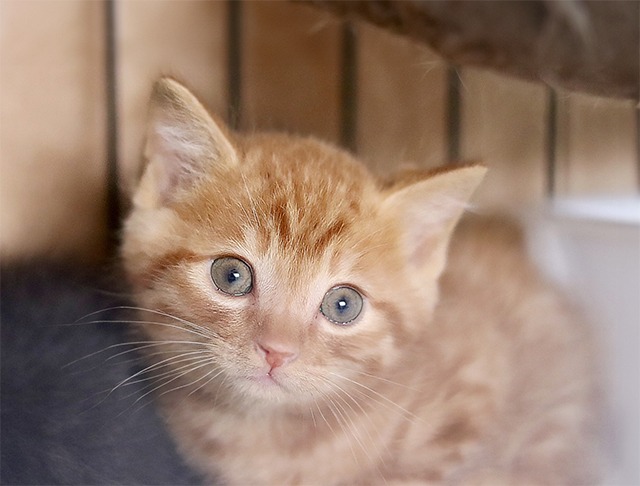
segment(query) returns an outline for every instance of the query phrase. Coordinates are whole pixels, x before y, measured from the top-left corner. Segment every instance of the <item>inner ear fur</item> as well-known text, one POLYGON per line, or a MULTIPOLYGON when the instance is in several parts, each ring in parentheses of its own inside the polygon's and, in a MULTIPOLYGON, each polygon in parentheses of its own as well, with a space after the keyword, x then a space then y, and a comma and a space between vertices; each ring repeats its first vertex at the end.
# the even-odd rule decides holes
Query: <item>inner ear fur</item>
POLYGON ((394 220, 399 222, 402 242, 409 263, 430 278, 438 278, 444 267, 446 260, 446 252, 449 241, 456 224, 468 206, 469 200, 485 175, 487 168, 478 165, 419 174, 415 172, 407 179, 398 180, 389 191, 384 203, 384 209, 394 220))
POLYGON ((137 192, 134 198, 134 204, 138 206, 156 207, 168 204, 177 198, 181 192, 187 190, 204 175, 217 167, 237 163, 238 157, 234 147, 232 134, 225 124, 209 113, 193 94, 180 83, 170 78, 162 78, 155 83, 151 96, 144 154, 146 161, 146 167, 137 192))

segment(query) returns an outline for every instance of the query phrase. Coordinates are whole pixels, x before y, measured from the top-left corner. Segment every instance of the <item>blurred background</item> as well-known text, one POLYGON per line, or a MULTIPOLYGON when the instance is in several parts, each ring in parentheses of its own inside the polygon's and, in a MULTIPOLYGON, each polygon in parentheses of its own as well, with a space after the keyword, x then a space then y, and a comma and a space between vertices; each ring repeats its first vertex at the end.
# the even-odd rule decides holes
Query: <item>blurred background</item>
POLYGON ((272 128, 317 136, 353 150, 374 170, 382 174, 406 163, 427 167, 462 161, 480 161, 492 169, 476 200, 479 207, 522 213, 531 229, 532 250, 541 267, 581 298, 602 334, 611 379, 608 391, 612 410, 610 484, 638 484, 640 343, 640 166, 638 98, 600 91, 598 96, 562 88, 562 83, 528 81, 469 65, 448 62, 430 48, 350 15, 339 15, 306 3, 280 1, 132 0, 0 0, 0 255, 4 262, 39 256, 70 257, 91 264, 109 257, 126 195, 138 175, 147 102, 153 81, 161 75, 173 75, 190 86, 203 102, 237 129, 249 130, 272 128))

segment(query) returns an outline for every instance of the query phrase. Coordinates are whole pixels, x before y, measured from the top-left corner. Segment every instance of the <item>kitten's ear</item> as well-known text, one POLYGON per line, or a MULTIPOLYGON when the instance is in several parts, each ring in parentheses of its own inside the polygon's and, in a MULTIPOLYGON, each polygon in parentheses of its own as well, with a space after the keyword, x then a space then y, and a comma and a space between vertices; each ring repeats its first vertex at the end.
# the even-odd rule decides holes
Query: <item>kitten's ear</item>
POLYGON ((187 189, 202 176, 214 167, 237 163, 237 154, 230 139, 228 130, 221 121, 216 122, 191 92, 179 83, 169 78, 163 78, 155 83, 151 98, 146 144, 144 154, 147 161, 147 166, 134 200, 135 206, 155 207, 163 205, 175 199, 181 191, 187 189))
POLYGON ((454 227, 468 205, 468 201, 486 173, 486 168, 479 166, 469 166, 429 175, 424 179, 404 186, 392 192, 384 202, 385 211, 401 223, 402 238, 409 264, 424 277, 437 279, 444 268, 448 243, 454 227))

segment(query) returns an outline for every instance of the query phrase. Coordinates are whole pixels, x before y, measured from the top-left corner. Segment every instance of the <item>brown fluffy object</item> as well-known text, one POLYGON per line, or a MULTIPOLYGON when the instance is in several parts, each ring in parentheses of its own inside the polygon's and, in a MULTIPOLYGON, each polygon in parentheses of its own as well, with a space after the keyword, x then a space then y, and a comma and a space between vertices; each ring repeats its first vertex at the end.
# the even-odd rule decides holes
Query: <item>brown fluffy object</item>
POLYGON ((347 1, 308 0, 312 4, 327 8, 341 16, 362 18, 377 25, 427 44, 452 63, 483 67, 530 80, 538 80, 554 86, 605 96, 639 99, 639 51, 640 1, 628 1, 539 0, 533 1, 436 1, 401 0, 347 1))

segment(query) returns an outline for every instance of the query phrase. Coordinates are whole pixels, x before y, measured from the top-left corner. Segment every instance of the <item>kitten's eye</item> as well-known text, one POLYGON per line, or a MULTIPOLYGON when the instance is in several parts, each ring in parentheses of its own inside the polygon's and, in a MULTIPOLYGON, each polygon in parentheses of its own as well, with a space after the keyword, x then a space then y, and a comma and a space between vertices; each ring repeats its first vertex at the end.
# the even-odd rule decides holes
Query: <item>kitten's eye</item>
POLYGON ((320 310, 325 317, 330 321, 336 324, 344 325, 348 324, 357 318, 361 312, 363 307, 363 299, 360 293, 351 287, 343 286, 339 286, 331 289, 326 293, 320 306, 320 310))
POLYGON ((230 295, 237 296, 241 296, 247 294, 252 290, 252 273, 248 264, 238 258, 230 257, 222 257, 213 261, 211 268, 211 276, 214 283, 219 290, 230 295))

